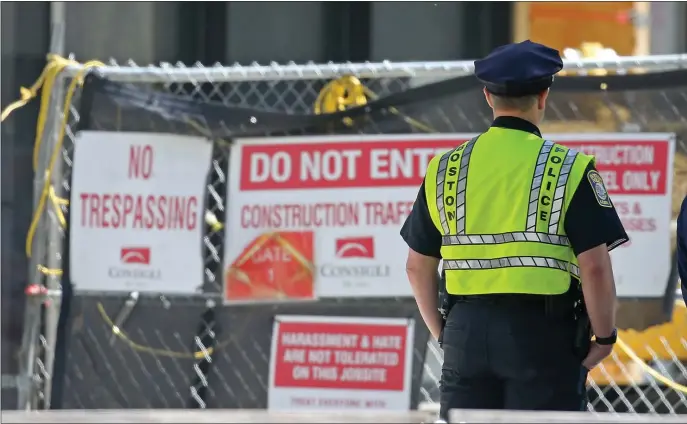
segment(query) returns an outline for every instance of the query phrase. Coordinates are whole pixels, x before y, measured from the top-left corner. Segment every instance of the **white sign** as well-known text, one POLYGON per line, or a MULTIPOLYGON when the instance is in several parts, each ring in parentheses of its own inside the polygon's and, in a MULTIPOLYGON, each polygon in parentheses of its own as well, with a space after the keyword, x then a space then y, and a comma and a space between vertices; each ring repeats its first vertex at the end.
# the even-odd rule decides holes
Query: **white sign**
POLYGON ((276 316, 272 338, 268 392, 268 409, 272 411, 323 410, 408 411, 410 407, 411 384, 414 336, 414 323, 413 319, 380 318, 297 316, 276 316))
MULTIPOLYGON (((318 297, 388 297, 412 295, 405 272, 407 249, 398 232, 411 210, 430 158, 472 138, 475 134, 419 135, 296 137, 237 140, 232 147, 228 189, 227 228, 226 265, 234 264, 247 246, 259 237, 275 232, 313 231, 314 235, 313 273, 318 297)), ((672 134, 583 133, 579 134, 553 134, 546 138, 597 156, 597 165, 632 241, 631 245, 616 249, 612 255, 619 295, 625 297, 661 297, 665 289, 669 271, 670 205, 674 143, 672 134)))
POLYGON ((673 134, 659 133, 609 133, 553 135, 547 138, 596 157, 596 165, 629 237, 630 241, 613 250, 611 254, 618 297, 662 297, 666 291, 671 265, 671 250, 670 243, 672 207, 671 201, 675 143, 673 134))
POLYGON ((211 160, 212 145, 208 140, 198 137, 151 133, 83 131, 77 134, 72 179, 70 218, 71 276, 76 289, 88 291, 136 291, 191 294, 197 292, 202 285, 204 268, 201 246, 203 236, 206 180, 211 160))

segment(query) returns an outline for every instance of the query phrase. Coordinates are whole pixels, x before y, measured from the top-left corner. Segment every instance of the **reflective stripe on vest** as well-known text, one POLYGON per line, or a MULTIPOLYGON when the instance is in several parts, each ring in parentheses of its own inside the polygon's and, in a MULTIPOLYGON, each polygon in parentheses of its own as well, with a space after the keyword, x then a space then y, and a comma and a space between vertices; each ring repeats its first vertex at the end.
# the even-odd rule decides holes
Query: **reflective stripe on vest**
POLYGON ((448 292, 454 294, 515 293, 553 294, 565 292, 570 285, 570 275, 579 278, 579 268, 562 225, 567 205, 576 189, 587 165, 593 158, 549 141, 545 141, 519 131, 493 128, 478 138, 487 137, 486 146, 476 137, 435 159, 428 169, 426 187, 434 177, 436 189, 428 189, 428 204, 433 221, 442 234, 442 254, 448 292), (470 170, 471 158, 475 160, 475 153, 480 167, 470 170), (520 154, 514 143, 527 143, 520 154), (517 168, 519 162, 526 165, 529 157, 533 161, 524 168, 517 168), (494 193, 504 193, 505 186, 507 195, 491 198, 494 193), (505 181, 510 181, 508 171, 513 175, 512 188, 505 181), (499 144, 501 135, 506 135, 507 142, 499 144), (484 229, 499 229, 503 231, 487 233, 484 229), (492 179, 507 178, 504 182, 495 183, 492 179), (517 192, 519 186, 526 191, 517 192), (485 193, 485 186, 492 188, 485 193), (471 183, 468 188, 469 174, 471 183))
MULTIPOLYGON (((562 261, 558 259, 542 257, 512 257, 498 258, 483 260, 444 260, 443 263, 444 270, 448 270, 471 269, 475 270, 480 269, 493 269, 513 267, 533 267, 548 268, 562 270, 567 272, 568 262, 562 261)), ((579 267, 571 264, 570 269, 571 274, 579 278, 579 267)))
POLYGON ((464 235, 446 236, 442 236, 442 245, 450 246, 453 245, 461 245, 498 244, 502 243, 531 241, 557 245, 562 246, 569 246, 569 241, 567 236, 562 236, 554 234, 541 233, 528 231, 529 232, 515 232, 496 234, 464 235))
POLYGON ((465 196, 465 192, 467 184, 467 175, 469 160, 474 144, 478 137, 475 137, 457 148, 444 154, 441 158, 439 162, 436 182, 437 186, 436 193, 436 202, 439 213, 444 234, 454 233, 459 234, 464 234, 465 196), (444 196, 444 192, 451 193, 455 191, 455 196, 444 196), (458 167, 453 167, 449 168, 449 163, 455 164, 459 163, 458 167), (449 226, 449 222, 455 222, 453 231, 449 226))

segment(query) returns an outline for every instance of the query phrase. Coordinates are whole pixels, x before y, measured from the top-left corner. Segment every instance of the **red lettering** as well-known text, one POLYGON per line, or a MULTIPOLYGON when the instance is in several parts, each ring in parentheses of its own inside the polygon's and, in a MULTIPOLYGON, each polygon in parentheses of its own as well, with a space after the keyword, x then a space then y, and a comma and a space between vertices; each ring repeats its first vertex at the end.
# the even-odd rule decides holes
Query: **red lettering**
POLYGON ((108 219, 108 217, 110 210, 110 203, 111 195, 107 194, 106 194, 102 196, 102 224, 103 228, 109 228, 110 226, 108 219))
POLYGON ((89 193, 82 193, 80 194, 81 206, 81 226, 83 227, 87 226, 87 217, 89 216, 87 208, 88 199, 89 197, 89 193))
POLYGON ((656 232, 656 222, 654 218, 643 218, 629 217, 625 217, 621 219, 623 226, 627 232, 656 232))
POLYGON ((110 223, 115 229, 120 227, 121 223, 121 210, 122 196, 119 194, 114 194, 112 198, 112 204, 113 216, 110 223))
POLYGON ((196 197, 190 197, 186 205, 186 227, 190 230, 194 230, 198 224, 197 220, 198 218, 197 212, 198 210, 198 201, 196 197))
POLYGON ((81 215, 80 226, 91 228, 132 228, 150 230, 169 230, 192 231, 197 228, 199 221, 198 215, 200 202, 198 198, 194 196, 135 195, 118 193, 107 193, 103 194, 91 193, 81 193, 79 197, 81 215))
POLYGON ((423 178, 430 160, 437 155, 461 144, 465 140, 461 137, 453 139, 407 141, 403 140, 366 141, 354 140, 343 142, 319 143, 295 143, 267 145, 246 145, 242 147, 242 164, 240 186, 242 190, 263 190, 309 188, 330 188, 391 186, 398 187, 419 185, 423 178))
POLYGON ((376 226, 400 226, 411 212, 414 201, 397 201, 395 202, 377 202, 329 203, 298 204, 246 205, 242 206, 240 216, 240 223, 243 228, 270 229, 337 227, 343 227, 363 225, 376 226))
POLYGON ((136 196, 134 204, 134 208, 133 221, 132 228, 143 228, 142 221, 143 217, 142 208, 143 200, 141 196, 136 196))
POLYGON ((149 179, 152 173, 153 163, 153 151, 152 146, 148 145, 142 146, 134 146, 133 144, 130 148, 128 173, 129 179, 142 179, 146 180, 149 179))
POLYGON ((614 206, 619 216, 623 216, 629 214, 629 208, 628 203, 623 201, 618 201, 620 202, 614 202, 614 206))
POLYGON ((150 195, 146 197, 145 212, 145 216, 143 224, 146 229, 150 229, 154 227, 154 222, 153 211, 156 199, 154 196, 150 195))
POLYGON ((100 204, 100 197, 95 194, 90 195, 90 216, 91 218, 89 222, 89 226, 101 227, 100 204))
MULTIPOLYGON (((404 365, 407 360, 405 350, 407 339, 405 326, 369 323, 365 325, 358 323, 346 324, 342 323, 286 322, 280 324, 274 360, 276 369, 274 387, 329 388, 356 390, 401 390, 404 384, 404 365), (332 337, 312 337, 315 335, 328 335, 332 337)), ((376 404, 376 400, 373 396, 358 400, 354 399, 320 397, 318 403, 322 405, 335 405, 341 402, 351 402, 359 406, 376 404)))
MULTIPOLYGON (((342 141, 304 142, 278 142, 274 144, 257 144, 243 145, 241 155, 240 190, 245 191, 260 190, 374 187, 391 187, 418 186, 425 174, 427 166, 432 158, 465 142, 470 136, 458 136, 437 138, 433 136, 415 136, 409 140, 409 136, 360 137, 342 141)), ((561 141, 562 144, 597 156, 597 168, 603 177, 609 194, 650 195, 666 194, 669 145, 665 140, 634 141, 621 139, 617 141, 561 141)))
POLYGON ((124 195, 124 213, 125 215, 129 215, 133 212, 134 200, 133 196, 126 194, 128 195, 124 195))
POLYGON ((414 202, 365 202, 364 204, 366 215, 368 225, 391 225, 398 226, 402 224, 412 209, 414 202))
POLYGON ((294 204, 272 205, 246 205, 241 208, 241 224, 243 228, 271 228, 275 229, 321 227, 337 227, 358 226, 361 218, 361 205, 356 203, 320 203, 318 204, 294 204))
POLYGON ((620 194, 625 195, 648 195, 665 194, 667 190, 666 170, 668 169, 668 143, 661 141, 643 141, 620 140, 604 142, 584 141, 561 141, 562 144, 587 154, 595 156, 596 166, 604 181, 607 191, 612 195, 620 194))
POLYGON ((159 229, 163 229, 165 225, 164 217, 165 211, 167 208, 167 196, 162 195, 159 199, 158 206, 159 215, 157 222, 157 228, 159 229))

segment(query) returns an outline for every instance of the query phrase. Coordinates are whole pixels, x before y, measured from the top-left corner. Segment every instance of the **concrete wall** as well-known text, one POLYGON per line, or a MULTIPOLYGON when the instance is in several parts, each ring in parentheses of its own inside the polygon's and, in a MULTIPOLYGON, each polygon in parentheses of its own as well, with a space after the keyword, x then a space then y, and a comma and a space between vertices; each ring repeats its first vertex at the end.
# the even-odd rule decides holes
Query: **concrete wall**
POLYGON ((649 6, 650 16, 649 20, 650 46, 650 54, 667 54, 682 53, 686 51, 687 47, 687 32, 686 28, 687 20, 687 4, 683 2, 651 2, 649 6))
POLYGON ((321 62, 324 58, 325 39, 324 16, 324 6, 322 2, 229 2, 227 12, 227 26, 226 30, 227 44, 226 54, 230 62, 249 63, 256 61, 263 64, 274 62, 285 63, 291 61, 303 63, 309 61, 321 62))
POLYGON ((372 7, 372 42, 371 57, 372 61, 390 60, 394 61, 447 60, 461 59, 463 39, 461 20, 462 20, 463 2, 373 2, 372 7))
MULTIPOLYGON (((193 22, 184 25, 184 19, 179 17, 179 4, 175 2, 145 2, 66 2, 67 17, 66 48, 82 60, 115 58, 120 64, 131 58, 140 65, 163 61, 176 62, 178 40, 193 22)), ((226 46, 226 61, 244 63, 256 61, 261 63, 294 61, 299 62, 313 61, 320 62, 326 60, 325 47, 327 32, 324 2, 228 2, 226 10, 226 28, 223 35, 226 46)), ((391 3, 374 1, 371 6, 371 60, 447 60, 460 58, 464 41, 461 28, 463 5, 459 2, 440 3, 424 2, 391 3)))
POLYGON ((175 61, 179 28, 177 14, 179 6, 177 2, 144 2, 65 2, 66 10, 66 24, 65 43, 67 51, 75 54, 78 59, 83 61, 93 59, 105 60, 113 57, 122 65, 129 59, 144 65, 161 61, 175 61))

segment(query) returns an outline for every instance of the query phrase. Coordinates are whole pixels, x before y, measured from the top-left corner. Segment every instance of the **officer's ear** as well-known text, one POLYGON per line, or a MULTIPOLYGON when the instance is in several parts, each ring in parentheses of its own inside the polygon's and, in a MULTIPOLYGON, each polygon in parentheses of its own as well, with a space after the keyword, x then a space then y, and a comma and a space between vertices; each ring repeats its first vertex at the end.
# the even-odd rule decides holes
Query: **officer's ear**
POLYGON ((493 109, 494 107, 493 102, 491 96, 491 95, 487 90, 485 86, 483 89, 483 92, 485 96, 485 98, 489 106, 493 109))
POLYGON ((545 107, 546 101, 548 97, 549 91, 549 89, 546 89, 546 90, 542 92, 538 95, 537 104, 538 110, 543 110, 545 107))

